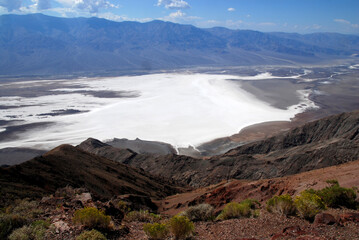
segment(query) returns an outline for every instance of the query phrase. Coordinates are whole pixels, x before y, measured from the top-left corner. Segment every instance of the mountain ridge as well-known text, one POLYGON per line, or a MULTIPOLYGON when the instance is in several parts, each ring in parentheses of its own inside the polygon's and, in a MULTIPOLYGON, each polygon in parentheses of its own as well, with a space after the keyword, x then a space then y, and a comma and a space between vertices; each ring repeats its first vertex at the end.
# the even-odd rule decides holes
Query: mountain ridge
POLYGON ((320 168, 331 166, 359 159, 359 111, 339 114, 305 124, 303 126, 294 128, 286 132, 267 139, 247 144, 233 149, 224 154, 203 159, 197 159, 187 156, 173 155, 157 156, 133 153, 128 158, 121 152, 126 150, 114 148, 108 145, 100 146, 94 144, 99 140, 89 139, 77 146, 84 150, 110 159, 128 164, 134 167, 140 167, 148 172, 181 181, 194 187, 210 185, 229 178, 242 179, 258 179, 280 177, 320 168))
POLYGON ((172 69, 199 66, 252 65, 277 65, 303 63, 311 63, 346 58, 359 52, 359 36, 339 34, 300 35, 281 33, 266 33, 249 30, 233 30, 222 28, 203 29, 192 26, 156 20, 144 23, 132 22, 115 22, 98 18, 61 18, 48 16, 40 14, 28 15, 0 15, 0 75, 7 76, 35 75, 96 74, 117 73, 121 71, 138 70, 149 70, 172 69))
POLYGON ((98 198, 103 199, 109 199, 116 195, 133 194, 156 199, 162 198, 167 195, 171 195, 181 191, 182 187, 173 181, 149 174, 140 169, 136 169, 126 165, 106 159, 65 144, 61 145, 42 155, 21 164, 5 168, 0 168, 0 193, 1 191, 0 205, 7 201, 11 201, 14 196, 23 198, 27 197, 34 198, 38 198, 44 195, 54 193, 56 189, 68 186, 77 187, 85 187, 98 198))

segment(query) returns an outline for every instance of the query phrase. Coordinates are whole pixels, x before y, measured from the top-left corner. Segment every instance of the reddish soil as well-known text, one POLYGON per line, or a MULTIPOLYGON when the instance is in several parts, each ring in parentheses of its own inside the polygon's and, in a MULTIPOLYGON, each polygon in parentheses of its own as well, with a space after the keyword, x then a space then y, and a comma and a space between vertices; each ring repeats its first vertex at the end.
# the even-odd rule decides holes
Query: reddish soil
POLYGON ((337 179, 342 187, 359 187, 359 160, 348 163, 315 170, 281 178, 265 179, 253 181, 243 180, 236 180, 224 181, 218 184, 203 188, 199 188, 193 191, 167 197, 163 200, 158 202, 159 207, 159 211, 163 214, 173 215, 184 210, 189 206, 199 204, 205 202, 214 206, 218 212, 227 203, 233 201, 238 202, 247 198, 255 199, 263 203, 273 196, 287 193, 294 196, 298 194, 302 191, 309 188, 318 189, 327 186, 326 180, 333 179, 337 179))

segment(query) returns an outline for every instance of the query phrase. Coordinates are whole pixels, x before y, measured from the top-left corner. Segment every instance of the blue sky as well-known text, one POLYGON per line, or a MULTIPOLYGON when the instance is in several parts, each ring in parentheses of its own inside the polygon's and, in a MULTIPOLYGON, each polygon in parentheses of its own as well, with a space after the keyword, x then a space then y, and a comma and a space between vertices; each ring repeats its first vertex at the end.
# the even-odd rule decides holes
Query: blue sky
POLYGON ((185 24, 190 24, 200 27, 208 27, 221 26, 233 29, 250 29, 268 32, 273 31, 306 33, 319 32, 336 32, 354 34, 359 34, 359 0, 0 0, 0 14, 14 13, 19 14, 36 13, 40 12, 48 15, 66 17, 89 17, 94 16, 117 21, 136 21, 145 22, 157 19, 185 24))

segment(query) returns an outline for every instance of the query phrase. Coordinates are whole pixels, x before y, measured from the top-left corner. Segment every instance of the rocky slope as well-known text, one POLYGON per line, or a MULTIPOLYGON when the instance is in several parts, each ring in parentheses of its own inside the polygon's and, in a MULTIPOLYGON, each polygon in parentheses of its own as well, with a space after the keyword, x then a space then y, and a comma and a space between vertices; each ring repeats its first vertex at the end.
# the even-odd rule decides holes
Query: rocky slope
POLYGON ((196 189, 192 191, 167 197, 158 203, 160 212, 172 215, 184 210, 189 206, 196 205, 205 202, 211 204, 218 211, 222 209, 224 205, 232 201, 239 202, 248 198, 255 199, 262 203, 262 204, 275 195, 288 194, 295 196, 307 189, 312 188, 317 190, 329 186, 325 181, 334 179, 338 181, 341 186, 348 188, 359 186, 359 158, 358 160, 347 163, 301 173, 289 176, 279 178, 263 179, 250 181, 248 180, 235 180, 223 181, 220 183, 206 187, 196 189))
POLYGON ((359 159, 359 111, 344 113, 308 123, 300 127, 295 128, 285 133, 260 141, 248 144, 231 150, 224 154, 205 159, 197 159, 185 156, 171 155, 161 156, 138 154, 131 151, 112 147, 90 138, 78 146, 79 148, 113 160, 128 164, 134 167, 139 167, 150 173, 178 180, 193 186, 203 186, 219 182, 224 179, 236 178, 241 179, 259 179, 279 177, 339 164, 359 159))
POLYGON ((73 187, 85 187, 98 198, 109 199, 116 195, 133 194, 150 198, 161 198, 179 192, 181 188, 177 188, 175 183, 168 180, 153 176, 141 170, 91 154, 69 145, 62 145, 43 155, 21 164, 6 168, 0 168, 0 206, 10 201, 14 198, 26 198, 24 197, 36 198, 46 194, 54 193, 57 189, 69 185, 73 187))

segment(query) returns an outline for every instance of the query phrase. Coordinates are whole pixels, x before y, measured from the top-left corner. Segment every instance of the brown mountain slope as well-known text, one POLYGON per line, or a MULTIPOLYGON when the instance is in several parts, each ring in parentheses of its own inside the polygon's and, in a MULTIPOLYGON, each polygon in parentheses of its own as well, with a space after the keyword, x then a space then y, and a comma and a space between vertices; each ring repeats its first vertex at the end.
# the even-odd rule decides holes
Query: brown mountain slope
POLYGON ((69 145, 62 145, 43 155, 21 164, 6 168, 0 168, 0 205, 14 197, 24 198, 25 197, 38 197, 44 194, 50 194, 56 191, 56 189, 69 185, 73 187, 85 187, 96 196, 103 198, 110 198, 115 195, 128 194, 136 194, 154 198, 161 198, 178 192, 180 188, 176 188, 173 182, 153 176, 141 170, 135 169, 129 166, 100 157, 89 153, 69 145))
POLYGON ((342 187, 359 187, 359 159, 352 162, 320 169, 318 169, 293 175, 279 178, 263 179, 251 181, 245 180, 236 180, 224 181, 218 184, 196 189, 192 191, 168 197, 158 202, 160 212, 172 215, 184 210, 189 206, 195 205, 206 202, 214 206, 216 210, 220 210, 226 204, 232 201, 238 202, 248 198, 255 199, 263 203, 273 196, 284 194, 297 195, 302 191, 309 188, 320 189, 328 186, 326 180, 337 179, 342 187))
POLYGON ((193 186, 203 186, 213 184, 229 178, 244 179, 258 179, 278 177, 335 165, 359 159, 359 111, 349 113, 344 113, 308 123, 300 127, 295 128, 285 133, 260 141, 248 144, 234 149, 222 155, 204 159, 197 159, 185 156, 170 155, 160 156, 137 154, 126 150, 114 148, 105 144, 99 144, 98 140, 88 139, 77 147, 113 160, 122 162, 143 169, 148 172, 188 183, 193 186))

